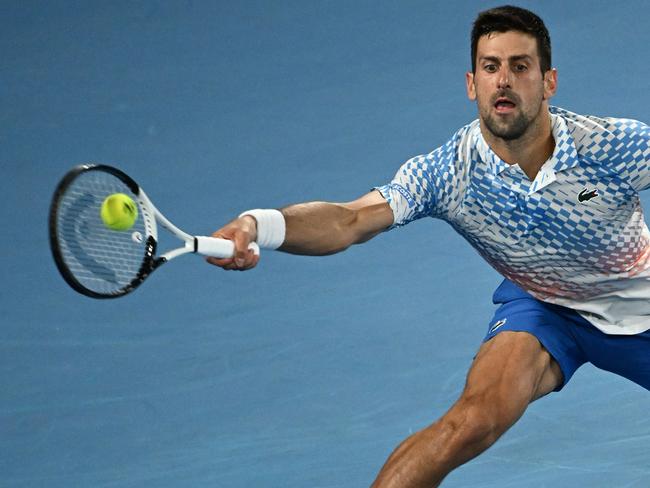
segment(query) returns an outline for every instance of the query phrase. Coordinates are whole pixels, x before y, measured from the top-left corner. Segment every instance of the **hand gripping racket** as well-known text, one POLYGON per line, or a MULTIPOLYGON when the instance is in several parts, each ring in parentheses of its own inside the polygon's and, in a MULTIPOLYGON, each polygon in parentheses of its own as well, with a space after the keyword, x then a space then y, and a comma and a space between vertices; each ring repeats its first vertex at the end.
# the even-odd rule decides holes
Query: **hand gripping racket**
MULTIPOLYGON (((234 253, 234 244, 228 240, 210 237, 189 235, 170 222, 155 206, 135 181, 123 172, 111 166, 89 164, 78 166, 69 171, 58 184, 50 207, 49 224, 50 245, 57 266, 64 279, 75 290, 92 298, 114 298, 122 296, 134 290, 160 265, 183 254, 194 253, 221 258, 231 257, 234 253), (105 225, 100 215, 102 202, 111 194, 124 193, 137 202, 138 212, 134 225, 125 231, 112 230, 105 225), (184 242, 182 246, 157 255, 158 237, 157 223, 184 242)), ((258 255, 260 249, 254 242, 248 247, 258 255)))

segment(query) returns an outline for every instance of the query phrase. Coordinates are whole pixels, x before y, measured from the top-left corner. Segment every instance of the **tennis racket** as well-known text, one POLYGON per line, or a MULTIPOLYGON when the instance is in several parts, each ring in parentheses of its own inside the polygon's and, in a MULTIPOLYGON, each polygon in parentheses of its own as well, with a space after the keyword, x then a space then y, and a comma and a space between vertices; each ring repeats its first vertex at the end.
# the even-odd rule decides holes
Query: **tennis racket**
MULTIPOLYGON (((73 168, 62 178, 55 191, 50 208, 49 223, 50 246, 57 266, 65 281, 76 291, 92 298, 115 298, 128 294, 139 286, 159 266, 183 254, 194 253, 221 258, 231 257, 234 253, 234 244, 229 240, 188 234, 174 225, 156 208, 143 190, 133 179, 120 170, 107 165, 84 164, 73 168), (123 192, 137 203, 138 210, 135 224, 126 231, 112 230, 105 225, 100 215, 102 202, 110 195, 123 192), (181 246, 158 255, 158 223, 183 242, 181 246)), ((259 247, 254 242, 248 247, 259 255, 259 247)))

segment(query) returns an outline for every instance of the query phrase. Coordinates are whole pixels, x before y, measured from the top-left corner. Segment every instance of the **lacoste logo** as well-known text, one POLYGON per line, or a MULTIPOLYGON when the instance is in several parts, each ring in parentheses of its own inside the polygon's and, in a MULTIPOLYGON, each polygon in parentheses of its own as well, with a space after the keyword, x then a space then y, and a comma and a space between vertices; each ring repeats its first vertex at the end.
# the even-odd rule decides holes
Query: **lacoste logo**
POLYGON ((588 190, 586 188, 580 192, 578 196, 578 201, 580 202, 584 202, 598 196, 598 189, 588 190))
POLYGON ((503 326, 507 321, 507 317, 506 319, 502 319, 497 321, 491 328, 489 333, 491 333, 495 331, 499 328, 503 326))
POLYGON ((413 207, 415 204, 415 202, 408 191, 403 187, 400 185, 396 183, 391 183, 393 184, 388 185, 393 189, 399 192, 404 198, 407 201, 409 208, 413 207))

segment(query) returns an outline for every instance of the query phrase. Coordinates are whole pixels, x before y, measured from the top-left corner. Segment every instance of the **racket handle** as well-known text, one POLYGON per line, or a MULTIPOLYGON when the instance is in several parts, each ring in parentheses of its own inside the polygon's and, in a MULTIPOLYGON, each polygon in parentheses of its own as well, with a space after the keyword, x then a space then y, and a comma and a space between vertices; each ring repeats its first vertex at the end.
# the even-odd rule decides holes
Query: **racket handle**
MULTIPOLYGON (((233 241, 225 239, 205 236, 196 236, 195 239, 196 246, 195 251, 200 254, 218 258, 231 258, 234 254, 234 245, 233 241)), ((248 249, 253 251, 256 255, 260 254, 259 246, 255 242, 251 242, 248 247, 248 249)))

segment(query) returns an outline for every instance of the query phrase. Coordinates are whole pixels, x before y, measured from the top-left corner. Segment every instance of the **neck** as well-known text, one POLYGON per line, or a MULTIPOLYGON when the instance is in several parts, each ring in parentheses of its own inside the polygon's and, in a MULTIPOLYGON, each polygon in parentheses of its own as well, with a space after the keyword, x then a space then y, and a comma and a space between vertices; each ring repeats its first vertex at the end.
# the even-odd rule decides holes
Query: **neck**
POLYGON ((481 132, 489 147, 505 162, 511 165, 518 164, 532 182, 542 166, 552 156, 555 144, 551 128, 551 120, 547 105, 544 103, 539 114, 521 137, 514 140, 506 140, 495 136, 485 128, 484 124, 481 120, 481 132))

